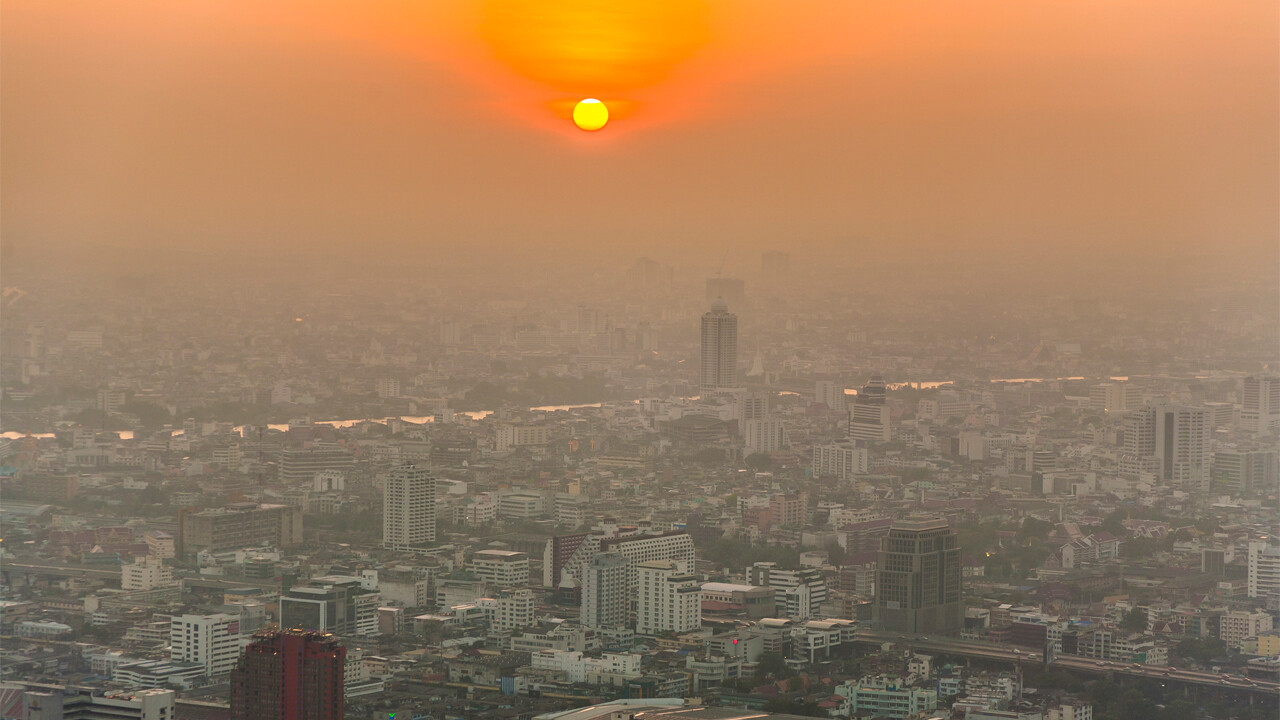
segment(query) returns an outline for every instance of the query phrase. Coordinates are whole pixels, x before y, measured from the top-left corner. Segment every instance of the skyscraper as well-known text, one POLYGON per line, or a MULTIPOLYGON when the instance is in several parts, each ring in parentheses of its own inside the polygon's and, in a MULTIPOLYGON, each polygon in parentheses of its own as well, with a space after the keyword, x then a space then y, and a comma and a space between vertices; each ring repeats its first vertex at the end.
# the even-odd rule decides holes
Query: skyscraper
POLYGON ((1136 476, 1154 471, 1158 479, 1170 485, 1191 490, 1208 490, 1211 466, 1210 441, 1212 420, 1209 408, 1162 405, 1144 407, 1128 414, 1125 419, 1125 450, 1120 459, 1121 473, 1136 476))
POLYGON ((1259 433, 1273 432, 1280 428, 1280 377, 1270 376, 1251 376, 1244 379, 1242 383, 1240 418, 1241 424, 1246 430, 1259 433))
POLYGON ((736 315, 728 311, 728 307, 723 299, 717 298, 713 303, 710 311, 702 316, 701 335, 701 358, 700 391, 703 395, 710 395, 737 387, 737 378, 738 324, 736 315))
POLYGON ((341 720, 344 716, 344 677, 346 649, 331 635, 298 630, 267 630, 256 633, 231 675, 230 686, 231 720, 341 720))
POLYGON ((387 478, 384 488, 384 547, 395 550, 408 550, 434 542, 436 537, 436 483, 426 470, 410 464, 396 467, 387 478))
POLYGON ((961 558, 957 535, 944 518, 926 517, 912 517, 893 523, 887 536, 882 539, 878 555, 873 613, 878 628, 890 631, 946 635, 957 634, 963 628, 964 614, 961 586, 961 558))
POLYGON ((582 582, 582 601, 580 618, 583 625, 593 629, 626 625, 628 612, 628 565, 626 559, 618 552, 606 552, 595 555, 584 567, 582 582))
POLYGON ((849 426, 848 437, 853 440, 859 440, 871 443, 887 442, 892 439, 890 423, 890 409, 887 403, 887 385, 881 376, 876 375, 871 377, 866 385, 860 389, 849 414, 849 426))

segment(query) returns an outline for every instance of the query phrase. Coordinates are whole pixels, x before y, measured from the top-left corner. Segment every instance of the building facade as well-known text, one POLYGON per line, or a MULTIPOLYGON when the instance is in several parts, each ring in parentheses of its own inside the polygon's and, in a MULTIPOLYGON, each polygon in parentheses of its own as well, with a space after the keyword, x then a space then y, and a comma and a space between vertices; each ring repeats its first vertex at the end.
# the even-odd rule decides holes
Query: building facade
POLYGON ((887 536, 882 539, 878 556, 873 615, 877 627, 883 630, 938 635, 955 635, 963 629, 964 613, 961 583, 961 557, 957 536, 944 518, 913 517, 893 523, 887 536))
POLYGON ((295 630, 275 630, 257 633, 231 675, 230 690, 231 720, 342 720, 344 716, 344 684, 346 649, 331 635, 295 630))

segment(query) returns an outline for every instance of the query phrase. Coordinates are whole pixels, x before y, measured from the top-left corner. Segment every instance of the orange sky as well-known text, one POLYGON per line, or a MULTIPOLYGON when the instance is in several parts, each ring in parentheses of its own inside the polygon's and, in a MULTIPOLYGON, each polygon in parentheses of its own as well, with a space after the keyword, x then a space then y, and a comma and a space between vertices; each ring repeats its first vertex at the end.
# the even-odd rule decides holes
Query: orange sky
POLYGON ((349 244, 361 248, 429 247, 466 240, 554 247, 602 245, 636 256, 677 250, 690 241, 822 249, 856 236, 877 243, 1014 248, 1205 247, 1275 255, 1280 146, 1280 19, 1274 0, 1155 1, 722 0, 594 5, 585 2, 338 0, 6 0, 0 25, 1 220, 5 240, 129 245, 222 243, 349 244), (580 133, 566 120, 573 101, 588 93, 609 101, 615 120, 601 133, 580 133), (595 28, 580 45, 566 48, 564 28, 595 28))

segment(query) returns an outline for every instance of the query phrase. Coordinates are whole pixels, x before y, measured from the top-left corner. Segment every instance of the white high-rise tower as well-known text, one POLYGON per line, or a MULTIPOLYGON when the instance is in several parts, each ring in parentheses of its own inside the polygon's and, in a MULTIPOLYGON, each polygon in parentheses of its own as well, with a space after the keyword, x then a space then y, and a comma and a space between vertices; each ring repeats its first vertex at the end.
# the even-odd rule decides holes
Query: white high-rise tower
POLYGON ((393 469, 384 486, 384 548, 396 550, 408 550, 434 542, 436 538, 436 483, 426 469, 410 465, 404 465, 393 469))

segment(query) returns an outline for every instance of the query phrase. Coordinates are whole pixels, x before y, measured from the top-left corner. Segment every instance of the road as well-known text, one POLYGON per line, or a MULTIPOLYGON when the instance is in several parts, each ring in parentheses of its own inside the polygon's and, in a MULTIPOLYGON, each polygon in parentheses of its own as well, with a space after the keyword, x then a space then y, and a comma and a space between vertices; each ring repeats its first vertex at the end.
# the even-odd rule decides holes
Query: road
MULTIPOLYGON (((1209 686, 1221 689, 1232 689, 1247 693, 1271 697, 1280 697, 1280 682, 1254 679, 1242 676, 1189 670, 1167 667, 1105 661, 1082 657, 1058 654, 1054 656, 1053 665, 1074 671, 1098 674, 1115 674, 1209 686)), ((908 645, 913 649, 981 659, 1010 662, 1042 662, 1042 655, 1038 652, 975 641, 859 630, 857 642, 872 643, 889 642, 908 645)))
POLYGON ((122 571, 118 568, 109 568, 51 563, 36 564, 17 562, 7 562, 0 565, 0 570, 7 572, 19 572, 31 574, 66 577, 93 577, 107 579, 119 579, 122 571))

